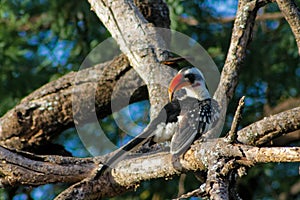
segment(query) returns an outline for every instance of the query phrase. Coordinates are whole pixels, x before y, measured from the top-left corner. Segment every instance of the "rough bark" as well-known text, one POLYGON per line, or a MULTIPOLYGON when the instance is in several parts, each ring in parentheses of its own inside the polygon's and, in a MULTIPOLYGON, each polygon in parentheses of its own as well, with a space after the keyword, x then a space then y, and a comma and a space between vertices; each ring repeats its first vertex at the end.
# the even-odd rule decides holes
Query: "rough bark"
POLYGON ((297 6, 294 0, 276 0, 277 3, 285 18, 289 24, 293 33, 295 37, 298 48, 298 52, 300 56, 300 10, 297 6))
MULTIPOLYGON (((276 114, 296 107, 300 105, 300 99, 298 98, 289 98, 280 103, 274 107, 271 107, 269 104, 265 104, 264 107, 264 116, 268 116, 276 114)), ((291 143, 296 141, 300 141, 300 130, 295 130, 297 131, 290 132, 274 139, 269 141, 267 145, 270 146, 284 146, 291 143)))
MULTIPOLYGON (((111 113, 111 101, 120 102, 124 102, 124 98, 129 98, 138 85, 143 85, 141 80, 136 73, 133 72, 125 56, 122 55, 109 62, 77 72, 72 72, 55 81, 49 83, 35 91, 25 98, 14 108, 6 113, 0 120, 0 144, 8 147, 27 150, 44 144, 62 131, 74 125, 73 116, 76 115, 76 119, 82 123, 89 121, 90 115, 95 113, 94 107, 97 113, 100 118, 107 116, 111 113), (78 105, 74 104, 72 109, 73 98, 77 98, 78 105), (124 79, 131 80, 130 83, 124 84, 124 79), (118 95, 114 97, 110 97, 113 91, 118 95), (89 105, 94 102, 98 103, 95 105, 89 105), (80 115, 83 109, 85 113, 80 115)), ((147 93, 144 87, 139 89, 131 99, 133 101, 139 101, 147 98, 147 93)), ((121 109, 124 104, 117 104, 121 109)))
MULTIPOLYGON (((57 147, 50 149, 51 145, 47 148, 47 152, 39 147, 46 144, 54 137, 62 131, 74 125, 73 116, 76 114, 76 119, 83 123, 89 120, 91 115, 96 111, 92 110, 95 107, 98 117, 105 117, 111 113, 111 101, 113 100, 115 110, 119 109, 127 105, 127 100, 130 99, 130 103, 147 99, 148 95, 146 87, 139 87, 145 84, 135 71, 131 67, 127 58, 123 53, 121 55, 112 60, 78 72, 72 72, 62 77, 43 86, 26 97, 15 107, 0 118, 0 145, 18 149, 27 150, 43 154, 49 152, 56 153, 57 147), (77 113, 73 113, 72 106, 72 95, 76 95, 79 99, 75 102, 83 102, 73 109, 77 113), (87 113, 80 115, 83 109, 87 113), (114 90, 115 97, 110 97, 114 90), (76 87, 76 94, 73 92, 76 87), (96 102, 94 106, 90 104, 96 102), (94 97, 95 101, 91 101, 94 97)), ((168 14, 168 7, 161 1, 149 2, 134 1, 147 20, 158 27, 169 28, 170 22, 168 14)))
POLYGON ((147 21, 144 17, 137 9, 133 2, 134 1, 123 1, 89 0, 92 8, 102 22, 107 28, 120 47, 121 51, 127 56, 131 64, 135 70, 147 85, 151 107, 150 119, 151 118, 155 117, 161 109, 167 102, 167 92, 163 86, 162 81, 167 81, 171 79, 171 74, 168 68, 159 63, 168 58, 168 55, 165 38, 163 37, 165 32, 158 31, 153 25, 147 21))
POLYGON ((3 147, 0 147, 0 157, 1 161, 0 165, 1 175, 1 186, 33 185, 41 185, 43 184, 60 182, 73 183, 77 182, 87 177, 96 166, 92 158, 84 158, 80 159, 76 158, 59 156, 39 156, 24 152, 7 149, 3 147))
POLYGON ((300 107, 299 107, 265 118, 246 127, 239 131, 237 140, 242 143, 251 145, 258 146, 262 145, 270 141, 275 138, 287 133, 300 129, 300 107))
MULTIPOLYGON (((237 144, 233 144, 221 138, 210 140, 204 143, 197 143, 178 161, 172 163, 172 156, 167 152, 154 152, 147 154, 133 154, 125 160, 120 162, 113 171, 110 180, 106 177, 102 177, 98 180, 90 180, 99 164, 109 156, 90 158, 73 158, 58 156, 38 156, 23 152, 8 149, 1 147, 0 152, 1 163, 0 168, 2 176, 0 180, 3 186, 14 186, 22 184, 29 185, 39 185, 47 183, 56 182, 77 183, 63 193, 59 198, 72 196, 74 199, 77 190, 83 191, 79 194, 89 197, 89 195, 102 196, 115 196, 129 190, 141 181, 147 180, 160 177, 169 177, 189 170, 193 171, 200 170, 214 169, 216 174, 220 172, 216 171, 222 166, 216 167, 213 166, 223 161, 219 159, 227 158, 226 161, 233 160, 230 164, 224 165, 222 179, 226 177, 226 174, 238 164, 245 166, 253 165, 257 163, 274 162, 298 162, 300 158, 299 155, 300 150, 299 147, 285 148, 276 148, 254 147, 249 145, 237 144), (112 188, 119 188, 113 191, 112 188)), ((291 121, 289 126, 293 128, 299 127, 300 114, 298 106, 293 117, 295 120, 291 121)), ((276 119, 284 121, 286 115, 290 116, 290 110, 285 112, 266 118, 270 122, 276 119)), ((260 130, 268 130, 270 124, 266 123, 261 123, 260 130)), ((245 130, 239 130, 236 135, 241 135, 245 130)), ((265 131, 259 135, 268 135, 269 131, 265 131)), ((211 176, 209 182, 215 180, 216 176, 211 176)), ((254 129, 246 128, 248 133, 254 129)), ((208 192, 216 191, 208 188, 208 192)), ((210 175, 215 175, 212 171, 210 175)))
MULTIPOLYGON (((220 160, 209 159, 211 158, 218 157, 218 159, 225 158, 235 158, 237 162, 246 163, 246 165, 269 162, 296 162, 300 161, 299 153, 300 151, 299 147, 283 148, 278 148, 274 147, 270 148, 248 146, 248 145, 229 144, 222 139, 213 139, 203 143, 198 143, 197 145, 193 145, 191 149, 177 162, 171 162, 172 158, 168 152, 157 153, 152 155, 142 155, 132 159, 127 159, 120 162, 113 171, 112 173, 114 180, 119 184, 125 186, 129 186, 137 183, 141 180, 147 180, 152 178, 167 177, 178 174, 185 170, 189 170, 193 171, 200 170, 205 170, 215 164, 220 160)), ((214 174, 218 174, 216 170, 214 174)))
MULTIPOLYGON (((299 162, 300 147, 275 148, 255 147, 247 145, 237 144, 229 144, 221 138, 208 141, 204 143, 199 143, 195 145, 179 160, 171 163, 172 157, 169 152, 164 152, 148 154, 134 154, 125 160, 121 161, 112 172, 112 177, 108 176, 103 176, 98 180, 90 179, 97 168, 97 163, 104 159, 103 157, 91 158, 76 158, 57 156, 38 156, 22 152, 18 152, 0 147, 0 157, 2 161, 0 167, 2 176, 1 181, 3 186, 11 185, 15 186, 20 184, 31 185, 39 185, 54 182, 77 183, 56 198, 65 200, 68 196, 77 199, 84 199, 86 198, 95 199, 106 196, 115 196, 136 186, 142 181, 160 177, 170 177, 188 170, 194 171, 199 170, 213 169, 212 174, 216 175, 218 169, 225 174, 220 177, 225 178, 227 169, 233 166, 227 165, 217 167, 214 165, 219 165, 223 158, 227 158, 227 163, 235 164, 239 163, 246 166, 268 162, 299 162), (235 161, 228 163, 228 159, 235 161)), ((209 183, 213 179, 208 179, 209 183)))

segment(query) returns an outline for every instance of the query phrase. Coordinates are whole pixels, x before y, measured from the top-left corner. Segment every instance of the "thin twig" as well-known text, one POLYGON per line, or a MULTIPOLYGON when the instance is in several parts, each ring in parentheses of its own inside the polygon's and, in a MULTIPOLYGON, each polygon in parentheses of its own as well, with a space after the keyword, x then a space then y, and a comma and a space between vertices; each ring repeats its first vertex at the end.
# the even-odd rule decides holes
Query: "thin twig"
POLYGON ((192 197, 196 197, 194 196, 201 197, 199 196, 203 197, 207 195, 205 189, 206 185, 205 183, 203 184, 198 188, 192 191, 185 194, 182 194, 182 195, 178 197, 173 199, 174 200, 186 199, 192 197))
POLYGON ((229 142, 231 143, 235 141, 237 137, 237 132, 239 124, 242 118, 242 114, 244 106, 244 102, 245 96, 243 96, 239 101, 239 103, 236 111, 234 116, 230 131, 229 132, 225 139, 229 142))

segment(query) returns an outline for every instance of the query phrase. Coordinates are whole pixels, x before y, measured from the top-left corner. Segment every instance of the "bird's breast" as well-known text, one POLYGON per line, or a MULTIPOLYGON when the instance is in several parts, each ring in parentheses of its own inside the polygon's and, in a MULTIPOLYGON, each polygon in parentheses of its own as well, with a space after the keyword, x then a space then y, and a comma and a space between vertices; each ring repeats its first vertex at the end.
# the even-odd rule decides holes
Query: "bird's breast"
POLYGON ((165 142, 166 141, 170 141, 175 132, 177 131, 178 127, 178 122, 166 123, 168 124, 161 122, 163 123, 158 124, 156 130, 154 132, 154 136, 155 134, 153 141, 157 143, 165 142))

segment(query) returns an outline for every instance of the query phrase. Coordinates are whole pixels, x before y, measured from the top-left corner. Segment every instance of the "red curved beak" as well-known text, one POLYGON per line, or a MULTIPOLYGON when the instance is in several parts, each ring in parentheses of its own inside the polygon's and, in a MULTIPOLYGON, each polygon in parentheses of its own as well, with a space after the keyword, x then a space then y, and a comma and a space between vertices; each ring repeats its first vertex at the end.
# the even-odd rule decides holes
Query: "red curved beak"
POLYGON ((174 93, 179 90, 183 87, 189 85, 190 85, 190 83, 184 79, 183 75, 179 73, 180 74, 178 74, 174 77, 170 83, 168 90, 169 96, 169 100, 172 101, 174 93))

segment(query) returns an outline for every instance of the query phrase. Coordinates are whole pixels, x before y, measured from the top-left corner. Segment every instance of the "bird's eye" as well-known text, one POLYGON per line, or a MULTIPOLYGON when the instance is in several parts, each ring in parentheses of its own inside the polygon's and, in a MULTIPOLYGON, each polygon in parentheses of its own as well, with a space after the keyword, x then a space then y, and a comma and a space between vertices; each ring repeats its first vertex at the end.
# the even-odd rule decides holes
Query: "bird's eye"
POLYGON ((193 74, 187 74, 183 76, 185 77, 184 78, 190 82, 192 85, 194 83, 195 79, 195 75, 193 74))

